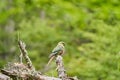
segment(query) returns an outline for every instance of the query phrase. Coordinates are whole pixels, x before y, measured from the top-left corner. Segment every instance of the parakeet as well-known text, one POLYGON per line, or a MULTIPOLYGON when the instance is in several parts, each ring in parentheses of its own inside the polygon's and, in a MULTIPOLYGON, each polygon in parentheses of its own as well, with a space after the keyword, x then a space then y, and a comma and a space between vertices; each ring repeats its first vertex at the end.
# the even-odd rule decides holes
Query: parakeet
POLYGON ((63 55, 65 52, 65 46, 64 48, 65 44, 62 40, 61 42, 58 43, 56 47, 52 50, 52 52, 49 56, 50 59, 49 60, 47 66, 48 66, 53 59, 58 55, 63 55))

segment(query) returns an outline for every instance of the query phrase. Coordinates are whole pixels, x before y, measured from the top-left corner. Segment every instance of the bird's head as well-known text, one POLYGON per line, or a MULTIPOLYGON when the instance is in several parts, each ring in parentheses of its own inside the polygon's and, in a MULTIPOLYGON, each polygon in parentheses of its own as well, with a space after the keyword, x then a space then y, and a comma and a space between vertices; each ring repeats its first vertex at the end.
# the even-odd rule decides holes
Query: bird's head
POLYGON ((61 41, 57 44, 61 44, 65 46, 65 42, 61 41))

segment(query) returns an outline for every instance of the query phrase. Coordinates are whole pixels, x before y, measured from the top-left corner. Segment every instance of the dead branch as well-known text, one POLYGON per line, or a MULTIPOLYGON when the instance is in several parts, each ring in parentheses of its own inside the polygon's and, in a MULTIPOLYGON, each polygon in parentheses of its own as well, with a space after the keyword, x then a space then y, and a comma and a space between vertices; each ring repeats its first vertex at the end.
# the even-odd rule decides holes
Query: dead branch
POLYGON ((63 59, 62 61, 62 56, 58 55, 56 58, 56 60, 57 68, 55 69, 57 69, 59 78, 61 78, 63 80, 78 80, 77 77, 68 77, 64 68, 63 59))
POLYGON ((64 64, 63 66, 62 56, 58 55, 56 58, 56 62, 57 66, 56 70, 57 68, 59 78, 61 78, 63 80, 67 80, 67 74, 65 73, 64 64))
POLYGON ((56 58, 57 69, 59 78, 52 77, 46 76, 41 74, 41 72, 36 71, 33 65, 32 64, 32 63, 29 57, 26 49, 24 48, 26 47, 25 43, 24 43, 21 41, 18 42, 21 53, 20 57, 21 59, 20 58, 20 63, 9 63, 4 67, 5 68, 1 70, 2 74, 0 74, 0 80, 10 80, 11 77, 13 80, 79 80, 75 77, 68 77, 65 71, 62 59, 62 56, 58 55, 56 58), (23 64, 22 61, 22 57, 24 58, 27 64, 28 65, 23 64))
MULTIPOLYGON (((16 79, 17 77, 17 79, 28 80, 61 80, 61 79, 53 77, 49 77, 44 75, 39 74, 39 72, 30 73, 32 72, 28 73, 29 72, 24 73, 26 72, 21 72, 9 71, 2 69, 1 72, 6 75, 10 76, 12 79, 16 79)), ((6 80, 7 80, 7 79, 6 78, 6 80)))
POLYGON ((27 64, 28 68, 34 71, 35 71, 35 68, 33 66, 31 61, 29 57, 26 49, 25 48, 26 46, 24 42, 20 41, 18 41, 19 47, 24 58, 27 64))
POLYGON ((5 75, 0 73, 0 80, 10 80, 10 77, 9 77, 5 75))

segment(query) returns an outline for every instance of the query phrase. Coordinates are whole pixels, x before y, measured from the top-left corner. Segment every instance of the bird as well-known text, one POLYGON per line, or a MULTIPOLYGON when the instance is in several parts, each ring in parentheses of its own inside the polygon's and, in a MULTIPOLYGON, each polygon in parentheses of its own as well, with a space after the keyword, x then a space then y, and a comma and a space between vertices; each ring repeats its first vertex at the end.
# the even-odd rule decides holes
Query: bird
POLYGON ((49 60, 47 66, 48 66, 53 59, 58 55, 63 55, 65 52, 65 43, 63 41, 59 41, 61 42, 58 42, 57 46, 53 49, 51 54, 49 56, 49 60))

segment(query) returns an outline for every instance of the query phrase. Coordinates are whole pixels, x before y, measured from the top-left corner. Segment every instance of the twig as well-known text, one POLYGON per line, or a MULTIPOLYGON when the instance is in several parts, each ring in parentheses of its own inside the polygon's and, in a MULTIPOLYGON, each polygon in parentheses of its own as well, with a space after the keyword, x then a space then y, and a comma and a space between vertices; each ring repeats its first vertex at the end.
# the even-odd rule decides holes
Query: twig
POLYGON ((27 64, 28 68, 34 71, 35 71, 35 68, 33 66, 31 61, 29 57, 26 49, 25 48, 26 46, 24 42, 20 41, 18 41, 19 47, 24 58, 27 64))

